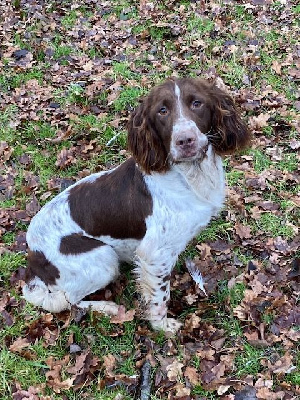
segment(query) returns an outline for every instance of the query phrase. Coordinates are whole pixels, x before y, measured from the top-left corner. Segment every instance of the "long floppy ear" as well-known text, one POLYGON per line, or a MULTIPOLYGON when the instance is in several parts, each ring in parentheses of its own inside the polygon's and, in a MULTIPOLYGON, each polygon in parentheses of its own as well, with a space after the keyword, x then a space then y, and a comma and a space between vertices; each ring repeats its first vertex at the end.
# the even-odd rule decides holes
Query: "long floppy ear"
POLYGON ((218 153, 232 153, 245 148, 249 145, 251 139, 251 135, 245 123, 241 118, 232 98, 222 90, 215 86, 212 87, 213 107, 213 111, 212 128, 209 137, 211 137, 211 142, 218 153))
POLYGON ((165 172, 169 169, 167 159, 168 155, 164 145, 155 128, 149 119, 149 114, 148 98, 145 98, 137 108, 131 115, 128 122, 128 148, 139 165, 145 172, 149 174, 154 171, 161 172, 165 172))

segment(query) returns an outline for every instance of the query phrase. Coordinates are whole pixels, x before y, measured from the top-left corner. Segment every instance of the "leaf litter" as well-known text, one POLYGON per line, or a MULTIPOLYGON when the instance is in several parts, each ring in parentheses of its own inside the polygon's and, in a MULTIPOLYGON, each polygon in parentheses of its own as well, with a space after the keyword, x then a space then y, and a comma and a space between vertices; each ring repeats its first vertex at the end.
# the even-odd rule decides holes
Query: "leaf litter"
POLYGON ((16 373, 11 376, 6 391, 15 400, 69 398, 69 393, 80 393, 81 398, 94 398, 93 389, 105 393, 107 389, 115 391, 115 398, 136 398, 141 392, 146 400, 151 393, 159 398, 178 399, 296 399, 299 395, 299 271, 299 124, 296 119, 299 108, 299 92, 295 84, 299 77, 298 49, 294 40, 297 35, 295 20, 297 5, 293 1, 183 2, 166 1, 164 5, 146 1, 117 3, 109 1, 99 4, 93 0, 69 4, 52 1, 48 3, 18 1, 1 3, 1 87, 0 106, 2 110, 0 133, 0 217, 1 257, 21 256, 17 264, 4 264, 0 282, 0 306, 3 349, 20 361, 39 364, 44 383, 37 383, 28 376, 25 384, 16 373), (20 295, 24 279, 25 232, 30 220, 47 200, 73 182, 95 170, 106 170, 127 156, 119 131, 123 131, 129 113, 136 103, 125 90, 135 87, 141 95, 162 79, 172 74, 201 76, 215 80, 234 96, 253 132, 253 151, 226 160, 229 181, 227 206, 217 223, 227 222, 227 227, 191 243, 192 254, 182 255, 193 275, 187 273, 183 262, 172 273, 170 314, 181 317, 184 325, 175 338, 161 338, 159 333, 152 332, 144 321, 138 319, 136 294, 132 292, 130 305, 125 294, 130 286, 127 274, 123 274, 119 282, 93 295, 92 299, 120 300, 119 314, 108 325, 98 316, 74 309, 69 312, 54 315, 41 311, 29 312, 20 295), (128 326, 133 329, 128 347, 116 351, 112 345, 99 355, 95 342, 109 338, 115 340, 128 337, 128 326), (35 149, 52 164, 52 172, 44 175, 36 156, 35 149), (103 133, 108 127, 117 129, 102 139, 103 133), (18 336, 8 329, 21 326, 18 336), (151 376, 141 368, 151 364, 151 376), (119 388, 125 388, 125 395, 118 393, 119 388), (38 345, 45 349, 42 357, 38 345), (131 367, 124 367, 132 359, 131 367))

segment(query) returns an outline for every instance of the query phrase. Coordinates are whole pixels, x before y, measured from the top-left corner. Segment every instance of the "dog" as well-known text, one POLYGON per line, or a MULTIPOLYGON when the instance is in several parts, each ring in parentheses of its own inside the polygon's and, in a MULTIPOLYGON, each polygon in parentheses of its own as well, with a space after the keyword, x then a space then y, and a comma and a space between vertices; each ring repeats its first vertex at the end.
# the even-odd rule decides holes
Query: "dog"
POLYGON ((154 329, 175 333, 182 325, 176 319, 167 317, 167 306, 170 296, 170 276, 179 254, 184 250, 188 242, 200 232, 218 212, 224 203, 225 185, 222 156, 246 148, 251 137, 246 125, 242 120, 231 97, 214 84, 202 79, 182 78, 168 80, 151 90, 131 115, 128 124, 128 146, 132 156, 119 166, 111 170, 93 174, 82 179, 59 194, 41 209, 32 220, 27 233, 28 253, 28 263, 23 294, 28 301, 51 312, 59 312, 75 305, 112 315, 118 314, 118 305, 110 301, 93 301, 83 300, 86 296, 102 288, 118 278, 120 261, 134 263, 138 290, 146 307, 146 317, 154 329))

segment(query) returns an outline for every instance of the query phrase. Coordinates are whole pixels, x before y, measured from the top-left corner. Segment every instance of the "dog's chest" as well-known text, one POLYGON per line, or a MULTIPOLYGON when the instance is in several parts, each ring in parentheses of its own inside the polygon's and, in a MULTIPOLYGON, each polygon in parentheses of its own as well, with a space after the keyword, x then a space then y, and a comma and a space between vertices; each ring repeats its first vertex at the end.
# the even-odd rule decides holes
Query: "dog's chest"
POLYGON ((154 204, 153 215, 148 218, 147 224, 149 229, 154 229, 156 224, 164 227, 163 231, 167 232, 172 236, 182 234, 183 240, 186 236, 190 239, 208 224, 212 216, 217 215, 224 202, 225 192, 225 186, 223 169, 221 159, 216 158, 211 162, 205 162, 200 165, 183 165, 164 175, 151 176, 146 179, 148 187, 152 195, 154 204))

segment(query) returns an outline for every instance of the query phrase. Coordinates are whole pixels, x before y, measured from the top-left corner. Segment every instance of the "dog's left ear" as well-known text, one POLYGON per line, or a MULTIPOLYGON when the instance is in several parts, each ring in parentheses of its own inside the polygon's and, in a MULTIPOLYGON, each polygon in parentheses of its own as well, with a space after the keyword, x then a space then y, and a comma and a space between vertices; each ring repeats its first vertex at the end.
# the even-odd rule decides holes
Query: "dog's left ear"
POLYGON ((218 153, 229 154, 247 147, 251 140, 251 134, 245 123, 241 118, 232 97, 214 85, 212 86, 213 108, 212 129, 211 131, 212 143, 218 153))

